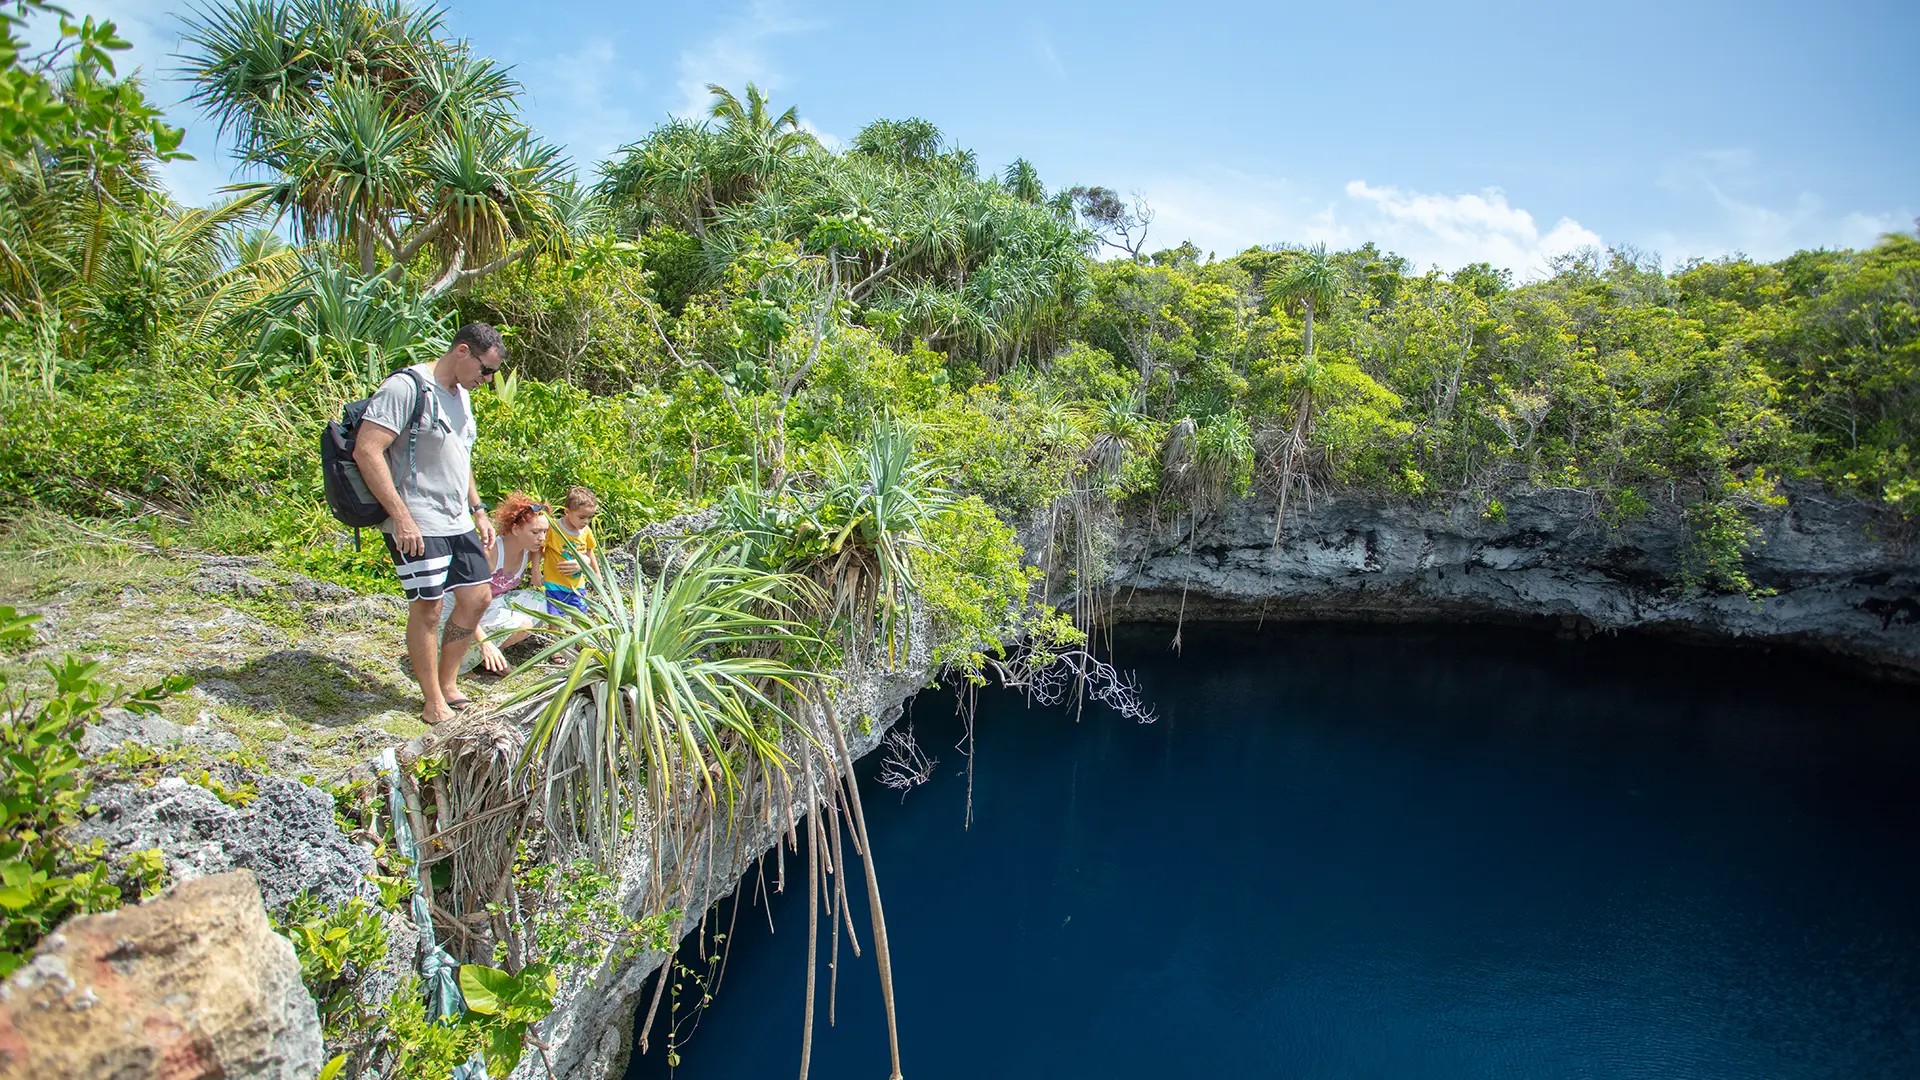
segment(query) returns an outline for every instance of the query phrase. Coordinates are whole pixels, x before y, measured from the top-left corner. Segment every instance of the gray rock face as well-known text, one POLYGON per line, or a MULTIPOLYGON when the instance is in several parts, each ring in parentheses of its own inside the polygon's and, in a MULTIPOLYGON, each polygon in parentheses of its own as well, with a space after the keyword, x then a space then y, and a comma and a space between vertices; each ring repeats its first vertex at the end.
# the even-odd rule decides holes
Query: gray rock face
POLYGON ((1778 594, 1760 601, 1733 595, 1679 596, 1673 588, 1688 535, 1676 509, 1663 507, 1618 530, 1608 527, 1586 495, 1561 490, 1503 494, 1505 520, 1486 519, 1477 503, 1440 511, 1353 497, 1324 499, 1305 512, 1293 506, 1276 550, 1273 503, 1267 499, 1241 500, 1188 534, 1191 524, 1130 520, 1120 533, 1114 607, 1118 618, 1171 617, 1184 606, 1186 618, 1350 618, 1368 620, 1553 620, 1577 634, 1634 628, 1802 645, 1849 657, 1896 676, 1920 677, 1920 563, 1914 551, 1880 535, 1886 526, 1860 504, 1832 498, 1811 487, 1795 487, 1788 508, 1761 514, 1762 541, 1746 560, 1752 578, 1778 594))
MULTIPOLYGON (((240 740, 230 733, 207 726, 178 724, 156 715, 137 714, 125 709, 114 708, 102 711, 98 722, 89 725, 83 736, 81 751, 89 756, 97 755, 131 741, 155 749, 193 747, 218 752, 240 750, 240 740)), ((211 719, 210 715, 203 714, 202 721, 211 719)))
POLYGON ((83 844, 96 837, 105 840, 109 857, 117 860, 128 853, 157 847, 163 851, 173 880, 186 881, 244 868, 253 871, 268 909, 278 911, 304 888, 331 908, 358 896, 374 901, 378 895, 364 879, 375 870, 371 855, 342 835, 333 818, 333 800, 326 792, 280 777, 264 775, 252 779, 260 795, 244 809, 226 805, 208 790, 176 777, 162 780, 150 787, 124 784, 96 788, 93 801, 101 807, 100 814, 73 827, 74 840, 83 844))
POLYGON ((277 597, 302 601, 345 601, 353 596, 352 591, 342 586, 291 573, 283 585, 253 573, 250 568, 265 567, 265 559, 244 556, 214 556, 205 558, 189 579, 189 587, 200 594, 210 596, 233 596, 256 599, 277 597))
POLYGON ((251 874, 240 872, 192 881, 140 906, 72 919, 43 941, 34 958, 0 986, 0 1080, 141 1080, 311 1080, 323 1065, 322 1035, 316 1008, 304 985, 293 946, 272 932, 251 874))

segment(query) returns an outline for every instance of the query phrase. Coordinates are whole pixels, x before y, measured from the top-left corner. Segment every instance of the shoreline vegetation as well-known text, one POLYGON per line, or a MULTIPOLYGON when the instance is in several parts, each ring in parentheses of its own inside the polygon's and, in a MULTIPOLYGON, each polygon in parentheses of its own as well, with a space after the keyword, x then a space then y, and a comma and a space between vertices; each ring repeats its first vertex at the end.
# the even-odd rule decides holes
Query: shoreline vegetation
MULTIPOLYGON (((1050 187, 1024 159, 993 172, 923 118, 874 120, 843 151, 827 149, 756 87, 712 88, 710 116, 640 131, 607 162, 571 163, 521 120, 517 83, 441 13, 385 0, 226 0, 193 11, 183 58, 197 107, 233 139, 246 178, 208 208, 177 205, 155 177, 180 144, 136 81, 116 77, 113 25, 85 19, 46 53, 27 48, 21 26, 64 18, 41 0, 11 0, 0 123, 0 651, 9 751, 0 964, 11 970, 64 918, 151 896, 173 877, 164 843, 119 855, 63 839, 100 792, 180 779, 241 810, 271 773, 331 791, 340 828, 376 865, 355 904, 286 903, 271 913, 298 949, 339 1076, 440 1077, 477 1053, 496 1073, 555 1068, 543 1025, 577 987, 698 931, 725 945, 687 898, 751 816, 773 838, 809 830, 807 883, 838 955, 842 930, 888 965, 883 918, 857 931, 843 913, 848 865, 868 858, 846 741, 875 718, 836 712, 834 695, 875 672, 997 682, 1149 707, 1096 654, 1128 516, 1194 537, 1251 502, 1270 505, 1275 556, 1316 506, 1351 495, 1411 509, 1464 506, 1499 524, 1516 492, 1575 493, 1609 535, 1670 518, 1683 534, 1654 592, 1766 608, 1753 554, 1792 486, 1847 504, 1875 540, 1906 550, 1920 518, 1920 234, 1893 233, 1869 249, 1664 264, 1632 248, 1570 253, 1533 281, 1484 264, 1424 272, 1390 251, 1277 244, 1218 258, 1187 243, 1149 250, 1150 206, 1096 185, 1050 187), (594 568, 588 613, 549 620, 504 681, 474 681, 498 711, 481 725, 428 733, 408 712, 396 585, 379 544, 356 545, 322 503, 316 448, 321 424, 396 368, 440 354, 455 326, 477 319, 507 332, 510 367, 475 395, 481 494, 595 492, 612 554, 594 568), (435 1013, 408 959, 387 954, 411 919, 454 955, 464 1008, 435 1013), (138 729, 115 748, 84 745, 103 723, 138 729), (393 745, 406 747, 391 778, 367 764, 393 745)), ((649 1006, 690 1024, 709 975, 662 966, 649 1006)))

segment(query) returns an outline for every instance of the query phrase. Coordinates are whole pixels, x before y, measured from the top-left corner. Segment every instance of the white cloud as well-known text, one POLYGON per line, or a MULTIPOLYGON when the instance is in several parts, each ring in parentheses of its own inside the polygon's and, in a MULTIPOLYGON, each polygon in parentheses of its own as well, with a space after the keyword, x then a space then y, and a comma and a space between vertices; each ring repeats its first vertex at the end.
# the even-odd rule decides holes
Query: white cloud
POLYGON ((1903 211, 1873 214, 1854 212, 1844 215, 1838 222, 1839 246, 1858 248, 1872 246, 1885 234, 1897 232, 1912 232, 1916 223, 1913 215, 1903 211))
POLYGON ((678 64, 679 103, 672 110, 676 115, 691 119, 705 118, 712 99, 707 87, 714 83, 740 94, 749 80, 765 91, 783 87, 784 76, 770 55, 770 45, 777 40, 817 29, 820 23, 796 14, 781 0, 753 0, 746 10, 733 17, 716 34, 698 46, 681 52, 678 64))
MULTIPOLYGON (((1400 251, 1420 264, 1436 264, 1450 270, 1471 262, 1486 262, 1512 269, 1524 277, 1545 271, 1551 258, 1585 247, 1598 247, 1601 237, 1569 217, 1562 217, 1543 235, 1529 211, 1509 205, 1504 192, 1492 187, 1477 193, 1450 195, 1404 192, 1393 186, 1376 187, 1356 178, 1344 188, 1348 199, 1371 205, 1377 243, 1400 251)), ((1369 219, 1367 211, 1356 214, 1363 224, 1369 219)))
POLYGON ((1658 185, 1672 192, 1696 224, 1686 229, 1657 230, 1648 238, 1653 247, 1669 256, 1670 263, 1690 258, 1742 254, 1770 261, 1807 248, 1872 246, 1883 233, 1911 228, 1913 214, 1906 208, 1836 212, 1818 194, 1802 191, 1785 204, 1759 193, 1776 182, 1756 153, 1744 148, 1705 150, 1670 162, 1661 170, 1658 185))
POLYGON ((1565 216, 1543 233, 1530 212, 1512 205, 1498 188, 1456 195, 1423 193, 1354 179, 1337 195, 1304 192, 1285 181, 1228 170, 1216 170, 1207 175, 1168 178, 1150 184, 1145 191, 1156 212, 1154 248, 1189 239, 1224 256, 1258 244, 1279 242, 1324 243, 1337 249, 1371 242, 1409 258, 1419 269, 1435 264, 1446 270, 1481 261, 1512 269, 1523 277, 1544 273, 1551 257, 1601 242, 1597 234, 1565 216))
POLYGON ((801 117, 799 123, 800 128, 811 135, 829 150, 837 152, 843 149, 846 144, 844 140, 838 136, 820 129, 809 118, 801 117))
POLYGON ((1035 51, 1057 80, 1066 80, 1068 73, 1066 67, 1055 48, 1048 33, 1044 28, 1037 32, 1034 44, 1035 51))

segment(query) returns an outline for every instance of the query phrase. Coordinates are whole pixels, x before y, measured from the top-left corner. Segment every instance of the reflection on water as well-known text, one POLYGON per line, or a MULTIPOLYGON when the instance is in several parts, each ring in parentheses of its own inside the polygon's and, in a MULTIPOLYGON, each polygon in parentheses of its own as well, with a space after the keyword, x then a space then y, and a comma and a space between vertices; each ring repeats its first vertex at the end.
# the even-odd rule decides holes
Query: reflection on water
MULTIPOLYGON (((1118 658, 1137 670, 1162 719, 1144 728, 1090 710, 1080 722, 1005 694, 981 694, 972 830, 961 828, 966 779, 951 693, 917 699, 911 722, 941 769, 908 799, 863 786, 889 918, 906 1074, 915 1080, 997 1077, 1646 1078, 1920 1077, 1920 692, 1865 683, 1796 658, 1631 640, 1565 644, 1505 631, 1297 626, 1255 631, 1187 626, 1183 657, 1166 653, 1167 627, 1124 631, 1118 658)), ((743 911, 720 995, 684 1047, 683 1078, 764 1078, 798 1071, 806 933, 804 878, 790 872, 794 886, 765 912, 743 911)), ((825 1027, 825 938, 814 1077, 885 1077, 888 1055, 872 958, 843 955, 837 1027, 825 1027)), ((657 1049, 630 1076, 668 1075, 657 1049)))

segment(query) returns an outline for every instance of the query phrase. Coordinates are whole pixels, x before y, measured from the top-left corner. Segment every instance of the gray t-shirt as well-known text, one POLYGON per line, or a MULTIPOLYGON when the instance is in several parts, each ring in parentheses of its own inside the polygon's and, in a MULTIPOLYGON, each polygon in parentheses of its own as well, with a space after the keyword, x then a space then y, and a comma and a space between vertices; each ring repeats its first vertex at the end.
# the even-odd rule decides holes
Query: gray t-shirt
MULTIPOLYGON (((409 474, 407 425, 413 414, 417 391, 416 383, 401 372, 388 377, 373 395, 363 419, 397 433, 385 454, 397 490, 423 536, 459 536, 476 530, 468 506, 472 448, 478 434, 466 389, 459 387, 449 390, 432 377, 432 363, 415 366, 431 393, 417 432, 411 470, 409 474)), ((392 532, 392 521, 382 524, 382 531, 392 532)))

